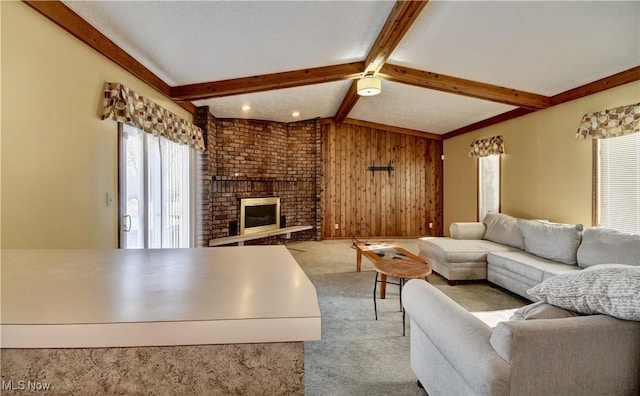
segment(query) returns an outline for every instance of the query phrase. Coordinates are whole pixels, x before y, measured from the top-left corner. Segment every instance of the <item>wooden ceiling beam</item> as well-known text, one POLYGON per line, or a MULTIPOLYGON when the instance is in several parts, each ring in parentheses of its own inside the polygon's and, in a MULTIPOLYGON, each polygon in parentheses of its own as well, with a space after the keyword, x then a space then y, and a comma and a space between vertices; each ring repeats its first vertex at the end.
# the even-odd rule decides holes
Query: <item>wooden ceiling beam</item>
POLYGON ((431 89, 495 102, 520 107, 537 110, 549 107, 551 104, 551 99, 546 96, 464 79, 390 64, 385 64, 378 75, 388 81, 407 84, 423 88, 431 89))
MULTIPOLYGON (((50 20, 87 45, 166 96, 170 98, 170 86, 134 58, 122 49, 60 1, 29 1, 25 0, 24 3, 50 20)), ((195 107, 192 103, 186 102, 177 102, 178 105, 193 114, 195 111, 195 107)))
POLYGON ((357 93, 357 80, 354 80, 349 88, 346 95, 338 109, 334 117, 335 123, 340 123, 344 121, 359 99, 360 96, 357 93))
POLYGON ((580 98, 632 82, 640 80, 640 66, 635 67, 607 77, 558 94, 551 97, 551 104, 556 105, 580 98))
MULTIPOLYGON (((361 71, 361 75, 369 73, 377 73, 382 67, 401 40, 427 4, 428 1, 396 1, 396 2, 380 32, 369 51, 364 63, 364 67, 361 71)), ((355 106, 360 98, 357 94, 356 85, 358 81, 354 81, 342 102, 334 118, 337 123, 341 123, 355 106)))
POLYGON ((523 108, 517 108, 495 116, 489 118, 457 129, 449 132, 443 135, 443 139, 448 139, 486 127, 506 121, 515 118, 528 114, 535 112, 536 110, 529 109, 523 108))
MULTIPOLYGON (((561 93, 551 97, 551 103, 550 107, 591 95, 600 92, 629 83, 640 80, 640 66, 638 66, 624 71, 561 93)), ((534 112, 535 110, 523 108, 518 108, 508 112, 477 122, 449 132, 443 135, 443 139, 448 139, 486 127, 528 114, 534 112)))
POLYGON ((372 46, 365 60, 365 73, 375 73, 379 72, 401 40, 423 10, 429 1, 397 1, 389 15, 383 27, 376 40, 372 46))
POLYGON ((209 82, 171 87, 171 97, 175 100, 198 100, 253 93, 271 90, 289 88, 356 78, 360 75, 364 65, 363 61, 350 63, 277 73, 209 82))

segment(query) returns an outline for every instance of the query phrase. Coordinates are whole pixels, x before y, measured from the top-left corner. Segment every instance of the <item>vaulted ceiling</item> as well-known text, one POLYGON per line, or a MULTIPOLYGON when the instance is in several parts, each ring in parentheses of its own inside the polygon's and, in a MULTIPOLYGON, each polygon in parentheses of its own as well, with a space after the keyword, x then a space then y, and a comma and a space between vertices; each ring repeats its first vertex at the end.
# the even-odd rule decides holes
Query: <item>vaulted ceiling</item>
POLYGON ((173 99, 188 101, 197 106, 209 106, 211 113, 218 118, 252 118, 285 122, 315 118, 353 119, 450 137, 482 125, 541 109, 604 89, 640 79, 640 2, 636 1, 470 1, 393 2, 389 1, 141 1, 64 1, 78 16, 60 7, 31 2, 27 3, 103 53, 120 63, 173 99), (366 71, 374 72, 384 80, 381 95, 359 98, 354 90, 355 81, 366 71))

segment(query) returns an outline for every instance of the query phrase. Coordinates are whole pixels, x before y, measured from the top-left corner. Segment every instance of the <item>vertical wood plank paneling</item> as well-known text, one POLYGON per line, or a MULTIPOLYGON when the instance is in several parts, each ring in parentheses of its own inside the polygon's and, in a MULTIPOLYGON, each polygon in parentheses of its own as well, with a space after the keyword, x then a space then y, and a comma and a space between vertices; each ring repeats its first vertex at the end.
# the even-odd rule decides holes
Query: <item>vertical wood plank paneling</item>
POLYGON ((438 145, 431 142, 427 151, 428 160, 426 165, 435 170, 429 173, 427 179, 427 192, 430 197, 429 206, 427 209, 432 215, 429 220, 429 221, 433 222, 433 228, 429 230, 429 235, 442 235, 444 231, 442 227, 443 222, 442 215, 443 214, 441 202, 443 198, 441 185, 442 181, 442 162, 441 158, 442 150, 442 144, 438 145), (441 229, 440 233, 436 232, 441 229))
POLYGON ((359 127, 355 127, 352 133, 356 133, 357 142, 360 152, 361 163, 360 167, 361 177, 361 181, 359 187, 359 209, 361 213, 359 231, 361 235, 365 236, 369 234, 368 224, 367 223, 368 209, 367 205, 368 201, 367 197, 368 191, 368 186, 370 182, 370 174, 366 171, 366 167, 369 166, 368 150, 368 148, 365 144, 367 137, 367 131, 359 127))
POLYGON ((324 200, 323 207, 324 209, 322 215, 322 227, 321 237, 329 237, 329 231, 328 222, 330 222, 333 205, 331 192, 333 187, 331 171, 331 155, 330 155, 332 148, 335 149, 335 143, 330 141, 334 135, 331 131, 332 124, 328 125, 322 125, 322 139, 323 161, 322 166, 323 164, 324 183, 322 187, 324 200))
MULTIPOLYGON (((443 230, 440 232, 444 233, 443 218, 443 205, 436 206, 435 202, 441 202, 443 201, 443 163, 441 156, 443 153, 443 149, 442 145, 432 145, 430 152, 431 156, 431 160, 429 164, 436 170, 432 176, 433 177, 429 186, 432 195, 435 197, 432 206, 432 211, 436 213, 437 216, 433 219, 434 224, 434 228, 432 231, 432 235, 436 235, 434 234, 436 230, 443 230)), ((441 236, 442 234, 436 234, 441 236)))
POLYGON ((339 182, 336 176, 336 169, 338 169, 336 161, 336 151, 338 147, 336 142, 337 132, 334 124, 330 124, 330 156, 327 184, 330 189, 330 201, 326 208, 331 207, 329 222, 327 222, 328 231, 327 229, 327 236, 336 236, 333 231, 336 215, 336 211, 339 211, 338 203, 336 199, 336 189, 339 188, 339 182))
MULTIPOLYGON (((384 194, 387 187, 388 179, 388 174, 385 172, 375 172, 376 179, 374 183, 375 208, 374 213, 377 213, 374 217, 374 235, 384 235, 382 228, 382 214, 385 210, 385 209, 382 203, 382 195, 384 194)), ((376 166, 384 166, 388 165, 384 158, 384 133, 378 130, 374 130, 375 138, 374 136, 376 157, 376 166)))
POLYGON ((422 217, 418 228, 418 235, 427 235, 427 221, 428 213, 426 210, 429 198, 426 193, 426 152, 428 145, 426 139, 419 139, 418 142, 419 148, 416 154, 420 156, 425 166, 419 166, 419 196, 417 200, 418 204, 418 214, 422 217))
POLYGON ((399 138, 402 136, 398 134, 389 134, 391 142, 390 151, 395 171, 392 174, 390 186, 388 193, 390 201, 390 216, 387 221, 390 228, 390 235, 400 235, 400 232, 395 223, 398 213, 398 207, 395 193, 398 188, 398 169, 399 163, 397 155, 399 148, 399 138))
POLYGON ((354 228, 352 231, 352 235, 357 236, 362 236, 362 226, 364 218, 362 199, 361 193, 363 180, 365 173, 363 169, 364 165, 363 153, 363 149, 356 138, 358 134, 355 132, 351 132, 354 155, 354 167, 352 170, 356 176, 353 192, 352 208, 352 216, 355 217, 355 223, 354 228))
POLYGON ((407 187, 407 206, 409 209, 407 215, 407 235, 415 235, 415 227, 416 219, 413 215, 416 211, 416 171, 417 173, 416 164, 416 160, 415 156, 416 152, 415 138, 409 135, 408 139, 407 156, 409 175, 409 184, 407 187))
POLYGON ((407 189, 408 196, 407 205, 410 209, 407 221, 408 235, 417 235, 416 225, 419 221, 417 214, 417 195, 416 193, 419 188, 416 177, 418 169, 416 158, 416 152, 417 146, 415 137, 409 137, 409 148, 408 152, 409 156, 409 172, 410 178, 409 185, 407 189))
POLYGON ((323 237, 369 237, 442 235, 442 165, 440 159, 442 151, 442 141, 348 124, 330 124, 323 124, 323 140, 325 157, 324 170, 325 175, 323 225, 323 237), (385 172, 371 172, 366 169, 373 164, 377 166, 393 165, 395 169, 390 176, 385 172), (435 228, 428 230, 428 222, 433 222, 435 228), (339 224, 339 229, 335 231, 334 224, 339 224))
MULTIPOLYGON (((388 226, 390 212, 389 201, 389 192, 392 176, 387 175, 385 180, 386 184, 385 188, 381 192, 381 211, 379 216, 381 219, 381 235, 391 235, 388 226)), ((390 163, 391 161, 391 157, 389 153, 390 134, 388 133, 381 132, 382 148, 383 158, 384 164, 394 166, 390 163)))
MULTIPOLYGON (((348 215, 348 208, 346 196, 346 192, 348 188, 347 172, 348 162, 347 164, 348 147, 346 149, 340 150, 340 172, 339 179, 341 180, 340 199, 341 205, 338 234, 342 234, 345 230, 346 219, 348 215)), ((349 135, 344 133, 339 133, 340 141, 343 148, 348 146, 348 140, 349 135)))
MULTIPOLYGON (((366 230, 366 235, 373 235, 372 229, 371 202, 371 191, 373 184, 373 174, 366 172, 366 176, 364 178, 363 189, 364 207, 365 209, 363 219, 363 230, 366 230)), ((365 166, 370 166, 374 157, 371 154, 371 147, 370 143, 371 139, 371 130, 367 128, 363 128, 357 127, 356 131, 361 139, 359 139, 359 145, 364 148, 365 166)))
POLYGON ((349 133, 349 143, 350 161, 350 172, 353 176, 351 188, 351 194, 349 200, 351 204, 350 219, 350 227, 348 235, 356 235, 359 228, 359 217, 360 215, 357 211, 358 206, 357 202, 358 196, 357 192, 359 181, 361 177, 361 170, 358 163, 359 151, 358 153, 359 148, 355 139, 356 135, 353 133, 349 133))
POLYGON ((400 153, 401 163, 401 172, 399 173, 401 178, 401 186, 399 187, 400 195, 400 199, 399 203, 401 214, 400 221, 400 225, 399 229, 401 233, 400 236, 405 236, 408 234, 407 229, 407 221, 406 223, 408 209, 406 205, 407 201, 407 197, 406 192, 409 187, 407 177, 408 179, 409 170, 407 166, 407 144, 408 136, 402 134, 401 139, 401 149, 400 153))

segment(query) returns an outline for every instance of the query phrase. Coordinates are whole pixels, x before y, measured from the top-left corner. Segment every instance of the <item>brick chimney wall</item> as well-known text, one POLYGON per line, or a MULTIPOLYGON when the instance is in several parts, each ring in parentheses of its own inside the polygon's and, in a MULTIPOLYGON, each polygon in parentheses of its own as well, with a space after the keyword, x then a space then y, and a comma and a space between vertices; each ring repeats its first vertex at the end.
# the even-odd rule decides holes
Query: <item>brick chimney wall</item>
MULTIPOLYGON (((203 163, 201 169, 209 172, 208 178, 200 177, 202 183, 209 182, 209 187, 204 187, 203 192, 210 188, 208 201, 202 193, 201 215, 208 218, 202 221, 203 228, 201 246, 206 246, 204 238, 212 239, 230 235, 230 222, 239 221, 239 198, 248 197, 279 196, 281 204, 281 215, 286 216, 286 225, 314 225, 314 229, 292 234, 292 240, 320 240, 321 211, 320 192, 322 172, 321 155, 321 130, 319 120, 311 120, 289 123, 283 123, 259 120, 233 119, 215 119, 210 115, 207 130, 208 166, 203 163)), ((272 244, 285 242, 284 235, 245 242, 248 244, 272 244)), ((198 125, 204 125, 202 116, 198 125)))

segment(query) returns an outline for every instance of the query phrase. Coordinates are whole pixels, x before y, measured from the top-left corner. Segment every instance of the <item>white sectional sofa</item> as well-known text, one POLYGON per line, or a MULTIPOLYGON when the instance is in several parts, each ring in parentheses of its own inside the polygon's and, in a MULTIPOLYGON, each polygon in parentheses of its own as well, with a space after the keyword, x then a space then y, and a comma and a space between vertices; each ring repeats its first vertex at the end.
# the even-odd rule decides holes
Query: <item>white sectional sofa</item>
POLYGON ((640 235, 624 233, 604 228, 588 228, 583 230, 582 225, 560 224, 539 220, 530 220, 518 219, 502 213, 488 213, 482 223, 453 223, 450 228, 451 237, 426 237, 418 240, 419 255, 429 263, 433 270, 446 278, 452 286, 458 280, 486 279, 493 283, 533 301, 538 299, 529 295, 526 290, 553 276, 563 273, 579 271, 591 265, 607 263, 616 263, 632 265, 640 265, 640 235))
POLYGON ((454 223, 451 228, 452 238, 424 238, 419 241, 420 256, 426 259, 435 271, 452 281, 464 279, 486 279, 534 302, 492 324, 484 323, 482 315, 469 313, 431 284, 420 280, 409 280, 402 291, 403 305, 410 318, 410 358, 412 370, 429 395, 518 395, 640 395, 640 236, 601 228, 588 228, 582 231, 582 226, 518 219, 502 214, 489 214, 482 223, 454 223))

